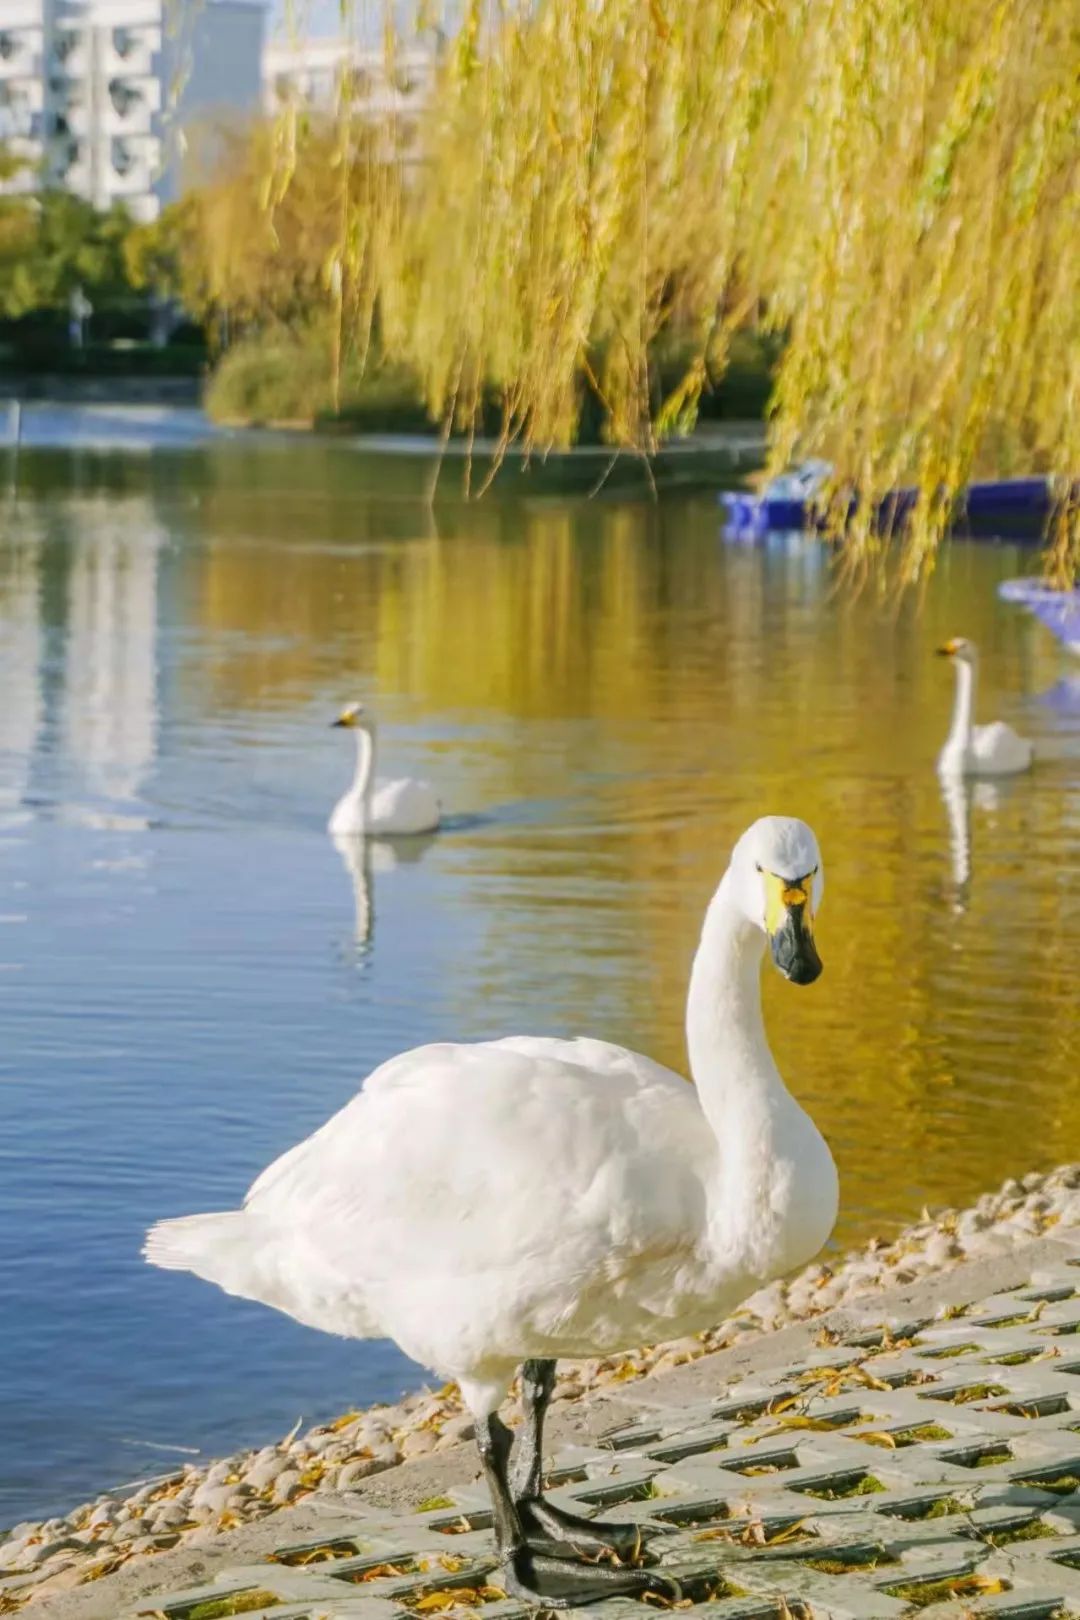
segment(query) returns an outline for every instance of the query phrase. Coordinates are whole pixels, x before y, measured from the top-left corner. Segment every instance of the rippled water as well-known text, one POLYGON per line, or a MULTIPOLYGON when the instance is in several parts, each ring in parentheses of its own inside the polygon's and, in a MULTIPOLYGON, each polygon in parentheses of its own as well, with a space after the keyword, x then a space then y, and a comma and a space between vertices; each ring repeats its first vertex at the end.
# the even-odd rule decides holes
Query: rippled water
POLYGON ((829 877, 819 936, 827 973, 812 992, 767 980, 766 1013, 780 1067, 826 1131, 842 1171, 841 1244, 916 1215, 924 1202, 965 1201, 1008 1174, 1077 1155, 1080 1115, 1075 1008, 1080 932, 1075 880, 1080 814, 1079 675, 1035 622, 995 601, 996 582, 1032 564, 1012 547, 953 545, 917 612, 834 597, 821 550, 796 538, 756 549, 722 545, 713 500, 448 503, 428 512, 418 470, 363 466, 341 447, 261 451, 226 447, 177 457, 27 458, 17 507, 0 507, 0 1379, 4 1394, 0 1522, 59 1507, 195 1449, 212 1454, 413 1386, 422 1376, 389 1345, 338 1343, 138 1259, 142 1230, 155 1216, 235 1205, 258 1168, 329 1115, 378 1061, 421 1040, 514 1032, 597 1032, 682 1066, 682 996, 702 910, 739 830, 762 811, 799 813, 819 831, 829 877), (378 705, 386 764, 437 781, 451 820, 436 840, 352 871, 324 832, 327 813, 351 772, 350 742, 326 723, 353 696, 378 705), (969 805, 945 806, 932 767, 951 707, 951 672, 930 651, 949 632, 972 635, 984 646, 983 715, 1009 717, 1046 756, 1035 773, 969 805))

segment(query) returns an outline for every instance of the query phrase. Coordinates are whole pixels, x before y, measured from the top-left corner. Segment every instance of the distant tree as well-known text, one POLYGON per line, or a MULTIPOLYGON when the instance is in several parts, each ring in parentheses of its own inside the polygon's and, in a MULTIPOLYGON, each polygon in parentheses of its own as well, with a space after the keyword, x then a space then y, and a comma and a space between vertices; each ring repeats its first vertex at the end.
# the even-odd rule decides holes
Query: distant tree
POLYGON ((17 318, 41 310, 65 308, 73 288, 80 285, 96 304, 121 295, 131 290, 124 264, 123 242, 131 227, 130 217, 120 205, 101 213, 83 199, 56 189, 38 193, 0 198, 0 317, 17 318))
POLYGON ((15 177, 26 165, 26 160, 17 154, 8 146, 0 141, 0 183, 5 183, 15 177))
POLYGON ((180 298, 183 290, 183 271, 188 222, 192 209, 191 201, 186 200, 167 206, 155 220, 134 225, 124 239, 122 249, 125 270, 128 280, 136 290, 152 292, 162 296, 180 298))

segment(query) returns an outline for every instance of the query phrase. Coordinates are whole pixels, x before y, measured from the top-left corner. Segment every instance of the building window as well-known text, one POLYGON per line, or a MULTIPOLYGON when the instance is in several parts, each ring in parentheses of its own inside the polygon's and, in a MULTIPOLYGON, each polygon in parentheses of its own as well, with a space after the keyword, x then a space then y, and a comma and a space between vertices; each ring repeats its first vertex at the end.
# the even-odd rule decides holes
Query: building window
POLYGON ((133 107, 141 99, 139 93, 119 79, 112 79, 109 84, 108 91, 111 102, 118 115, 122 118, 126 118, 133 107))
POLYGON ((0 31, 0 60, 9 61, 16 55, 19 49, 19 44, 15 36, 6 31, 0 31))

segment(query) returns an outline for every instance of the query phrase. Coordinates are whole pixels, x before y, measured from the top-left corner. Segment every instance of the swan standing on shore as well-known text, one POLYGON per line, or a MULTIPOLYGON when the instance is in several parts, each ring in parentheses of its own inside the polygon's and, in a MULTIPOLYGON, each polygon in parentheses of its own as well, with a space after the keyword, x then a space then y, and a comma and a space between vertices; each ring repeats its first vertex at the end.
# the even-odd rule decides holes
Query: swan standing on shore
POLYGON ((551 1606, 629 1591, 670 1590, 657 1574, 609 1562, 634 1554, 640 1529, 572 1516, 543 1499, 541 1483, 542 1426, 558 1358, 606 1355, 713 1326, 762 1283, 810 1260, 833 1230, 838 1192, 834 1161, 814 1124, 786 1089, 767 1045, 761 1009, 760 966, 767 942, 779 971, 797 985, 812 983, 822 971, 812 932, 824 885, 819 849, 811 829, 798 820, 767 816, 744 833, 707 911, 688 990, 687 1035, 693 1085, 648 1058, 601 1040, 516 1037, 476 1044, 437 1043, 385 1062, 344 1110, 260 1175, 239 1211, 166 1220, 149 1231, 144 1253, 157 1266, 191 1271, 234 1294, 268 1304, 317 1329, 351 1337, 392 1337, 411 1358, 457 1381, 476 1423, 479 1450, 493 1502, 496 1540, 510 1586, 551 1606), (522 1362, 525 1420, 515 1448, 497 1409, 522 1362))
POLYGON ((353 784, 335 807, 328 824, 329 832, 336 836, 408 836, 434 831, 440 824, 441 805, 429 782, 412 777, 374 783, 376 728, 374 718, 361 703, 353 703, 345 708, 331 726, 355 730, 357 745, 357 766, 353 784))
POLYGON ((974 643, 958 636, 949 640, 936 650, 939 655, 952 659, 956 673, 956 694, 951 729, 938 760, 938 771, 945 775, 994 776, 1015 774, 1030 769, 1033 759, 1033 745, 1002 721, 977 726, 973 722, 978 664, 978 650, 974 643))

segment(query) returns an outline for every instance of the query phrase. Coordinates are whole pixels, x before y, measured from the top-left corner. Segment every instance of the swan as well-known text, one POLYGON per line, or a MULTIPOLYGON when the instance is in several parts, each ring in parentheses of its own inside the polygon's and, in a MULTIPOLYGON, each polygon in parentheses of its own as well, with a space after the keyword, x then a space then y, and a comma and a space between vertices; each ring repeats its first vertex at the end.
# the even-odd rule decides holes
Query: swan
POLYGON ((355 730, 357 743, 357 767, 353 784, 336 806, 329 820, 328 829, 334 836, 407 836, 433 831, 439 827, 441 810, 439 800, 428 782, 414 778, 403 778, 374 784, 376 729, 374 718, 362 703, 352 703, 344 709, 331 726, 355 730))
POLYGON ((761 1284, 809 1260, 829 1237, 837 1213, 838 1178, 827 1144, 782 1081, 767 1044, 761 1008, 760 966, 767 942, 780 973, 795 984, 811 984, 822 970, 813 935, 824 878, 817 841, 805 822, 770 815, 743 833, 707 911, 690 978, 686 1024, 692 1084, 646 1057, 599 1039, 516 1036, 473 1044, 434 1044, 384 1062, 340 1113, 261 1173, 239 1210, 162 1220, 148 1232, 143 1253, 153 1265, 194 1272, 230 1293, 266 1303, 312 1327, 348 1337, 391 1337, 411 1358, 456 1381, 473 1416, 506 1580, 513 1589, 553 1607, 619 1592, 671 1589, 657 1574, 610 1561, 637 1548, 640 1528, 575 1517, 543 1499, 540 1467, 543 1421, 558 1358, 604 1355, 713 1326, 761 1284), (497 1410, 520 1364, 525 1420, 515 1445, 497 1410))
POLYGON ((950 732, 938 760, 938 771, 946 775, 993 776, 1014 774, 1030 769, 1033 759, 1033 746, 1030 740, 1021 737, 1008 725, 1000 721, 978 726, 973 724, 976 681, 978 668, 978 650, 974 643, 963 637, 954 637, 937 649, 938 655, 952 658, 956 672, 956 696, 950 732))

